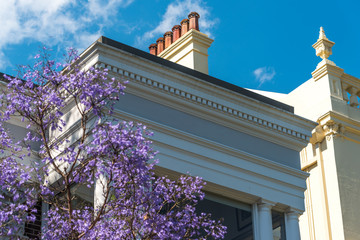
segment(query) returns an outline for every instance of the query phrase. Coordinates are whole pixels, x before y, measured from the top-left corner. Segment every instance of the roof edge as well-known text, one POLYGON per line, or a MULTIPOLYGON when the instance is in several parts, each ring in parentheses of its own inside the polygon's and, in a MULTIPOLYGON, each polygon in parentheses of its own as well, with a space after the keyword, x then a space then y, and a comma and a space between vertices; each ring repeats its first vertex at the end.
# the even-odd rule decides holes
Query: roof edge
POLYGON ((171 68, 186 74, 190 75, 199 79, 213 84, 238 93, 248 97, 262 102, 272 106, 294 114, 294 107, 275 100, 256 93, 241 87, 219 79, 211 76, 189 68, 162 58, 156 56, 141 50, 119 42, 101 35, 101 37, 96 41, 110 46, 130 53, 140 57, 171 68))

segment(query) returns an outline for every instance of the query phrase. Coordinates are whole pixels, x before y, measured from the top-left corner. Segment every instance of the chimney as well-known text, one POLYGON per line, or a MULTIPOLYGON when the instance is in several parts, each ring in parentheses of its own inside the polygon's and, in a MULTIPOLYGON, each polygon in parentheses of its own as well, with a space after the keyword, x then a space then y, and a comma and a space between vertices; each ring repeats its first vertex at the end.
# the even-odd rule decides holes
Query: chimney
POLYGON ((157 44, 157 54, 159 55, 164 49, 164 39, 165 38, 161 37, 159 38, 158 38, 156 42, 157 44))
POLYGON ((149 46, 150 54, 155 55, 157 55, 157 44, 154 43, 149 46))
POLYGON ((199 14, 195 12, 191 12, 188 16, 190 18, 181 21, 181 25, 175 25, 172 29, 173 32, 169 31, 164 34, 164 38, 160 37, 157 41, 157 51, 152 49, 156 47, 151 44, 149 48, 152 55, 154 51, 160 57, 165 59, 195 70, 203 73, 208 74, 208 49, 213 41, 206 34, 199 32, 199 24, 198 19, 200 18, 199 14), (190 19, 190 28, 189 25, 189 19, 190 19))
POLYGON ((189 31, 190 29, 194 29, 198 31, 199 31, 199 24, 198 20, 200 17, 200 15, 199 14, 195 12, 191 12, 188 16, 189 20, 189 31))
POLYGON ((165 49, 171 45, 172 44, 172 40, 173 34, 171 31, 169 31, 164 34, 165 44, 165 49))
POLYGON ((180 25, 176 25, 172 28, 173 34, 173 42, 175 42, 179 37, 180 39, 181 33, 181 27, 180 25))
POLYGON ((187 33, 189 29, 188 27, 189 23, 189 19, 183 19, 180 24, 181 24, 181 36, 182 36, 186 33, 187 33))

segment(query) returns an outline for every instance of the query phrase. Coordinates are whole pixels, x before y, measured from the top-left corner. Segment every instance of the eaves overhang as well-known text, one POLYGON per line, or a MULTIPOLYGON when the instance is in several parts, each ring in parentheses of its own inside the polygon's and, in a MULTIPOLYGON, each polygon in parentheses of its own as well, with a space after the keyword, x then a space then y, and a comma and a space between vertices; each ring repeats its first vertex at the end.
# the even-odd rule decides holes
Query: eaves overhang
POLYGON ((297 115, 288 109, 280 108, 280 106, 290 106, 240 87, 225 82, 207 75, 179 65, 107 38, 101 37, 87 48, 79 57, 85 69, 91 66, 107 68, 112 77, 118 77, 129 81, 127 92, 138 96, 204 119, 211 120, 219 124, 242 131, 277 144, 284 145, 297 151, 307 144, 311 135, 311 131, 317 124, 297 115), (231 87, 224 87, 220 84, 225 84, 231 87), (280 105, 271 104, 272 101, 280 105), (270 100, 264 102, 260 99, 270 100), (264 129, 267 134, 264 136, 264 129), (242 93, 251 93, 246 95, 242 93), (108 44, 109 40, 112 45, 108 44))
POLYGON ((264 96, 253 92, 246 89, 230 83, 197 71, 178 64, 156 56, 138 49, 119 42, 103 36, 102 36, 96 41, 110 46, 132 54, 137 56, 168 67, 201 80, 221 87, 243 95, 256 100, 272 106, 286 111, 294 114, 294 107, 277 101, 273 99, 264 96))

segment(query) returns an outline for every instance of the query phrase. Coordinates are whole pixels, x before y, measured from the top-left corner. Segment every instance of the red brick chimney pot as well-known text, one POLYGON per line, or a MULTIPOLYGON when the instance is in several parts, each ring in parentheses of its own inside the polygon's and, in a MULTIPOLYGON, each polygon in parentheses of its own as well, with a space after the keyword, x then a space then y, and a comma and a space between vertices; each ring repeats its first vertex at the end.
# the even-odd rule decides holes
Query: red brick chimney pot
POLYGON ((198 30, 199 32, 199 25, 198 20, 200 17, 200 15, 199 14, 195 12, 191 12, 188 16, 189 20, 189 30, 192 29, 198 30))
POLYGON ((154 44, 150 44, 149 48, 150 52, 150 54, 155 55, 157 55, 157 44, 153 43, 154 44))
POLYGON ((169 31, 164 34, 165 44, 165 49, 172 44, 172 40, 173 34, 171 31, 169 31))
POLYGON ((189 19, 183 19, 181 22, 181 36, 183 36, 187 31, 188 33, 189 27, 189 19))
POLYGON ((157 44, 157 54, 159 55, 164 49, 164 39, 165 38, 161 37, 159 38, 158 38, 156 42, 157 44))
POLYGON ((180 39, 181 33, 181 27, 180 25, 176 25, 172 28, 173 34, 173 42, 175 42, 179 37, 180 39))

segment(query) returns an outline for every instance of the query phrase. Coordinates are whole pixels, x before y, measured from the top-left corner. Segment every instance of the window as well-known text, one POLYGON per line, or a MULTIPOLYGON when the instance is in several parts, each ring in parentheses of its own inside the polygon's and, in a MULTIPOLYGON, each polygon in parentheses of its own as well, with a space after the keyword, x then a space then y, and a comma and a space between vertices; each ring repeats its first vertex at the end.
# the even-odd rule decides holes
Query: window
POLYGON ((24 236, 28 237, 31 239, 40 239, 41 229, 41 223, 42 207, 42 203, 40 200, 34 207, 38 211, 34 214, 36 218, 37 219, 33 222, 26 222, 25 225, 24 232, 24 236))
POLYGON ((219 201, 226 203, 226 201, 221 201, 205 199, 202 201, 200 201, 196 208, 197 212, 202 212, 211 213, 213 219, 217 220, 221 218, 224 219, 223 223, 227 228, 227 233, 225 236, 225 240, 253 240, 253 226, 251 206, 246 204, 238 203, 229 205, 221 203, 219 201))
POLYGON ((273 235, 273 239, 276 240, 286 240, 285 227, 285 222, 284 215, 283 213, 272 210, 272 221, 273 235))

